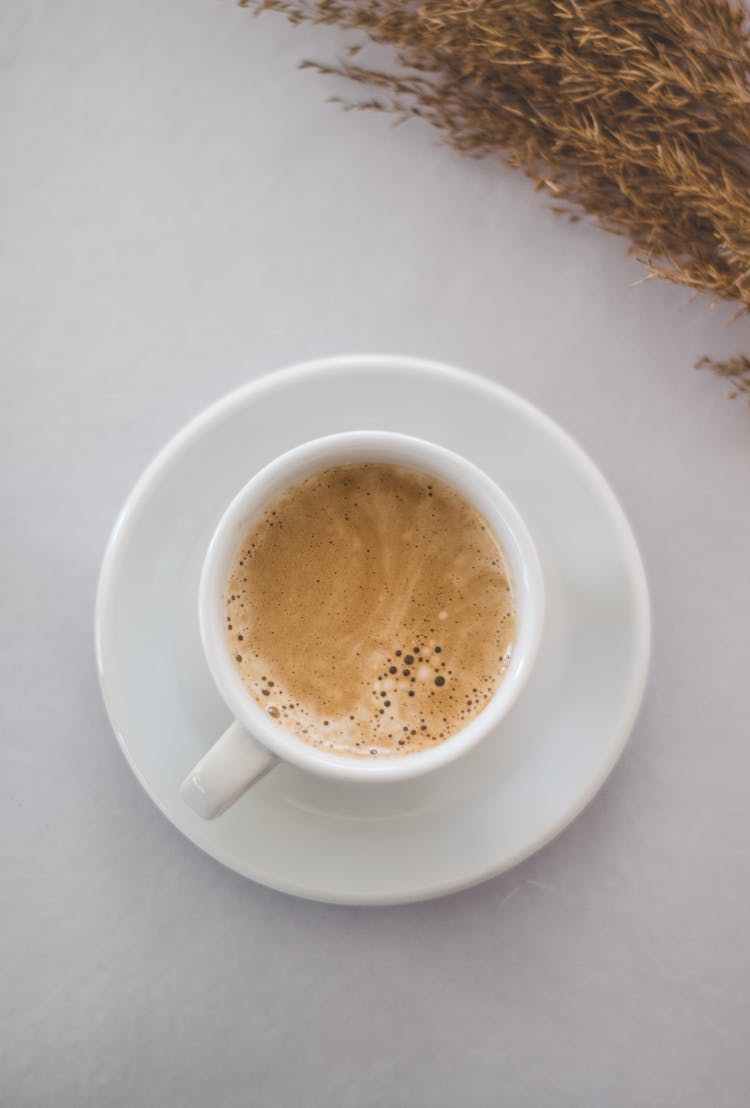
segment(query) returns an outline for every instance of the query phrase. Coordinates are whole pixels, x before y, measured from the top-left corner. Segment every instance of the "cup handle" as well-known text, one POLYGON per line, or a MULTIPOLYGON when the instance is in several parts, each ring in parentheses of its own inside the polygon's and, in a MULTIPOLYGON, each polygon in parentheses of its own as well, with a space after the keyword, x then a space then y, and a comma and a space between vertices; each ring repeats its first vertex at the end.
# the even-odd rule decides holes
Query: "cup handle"
POLYGON ((259 780, 277 764, 279 759, 252 738, 245 729, 235 720, 185 778, 179 790, 182 798, 197 814, 206 819, 212 819, 225 811, 251 786, 259 780))

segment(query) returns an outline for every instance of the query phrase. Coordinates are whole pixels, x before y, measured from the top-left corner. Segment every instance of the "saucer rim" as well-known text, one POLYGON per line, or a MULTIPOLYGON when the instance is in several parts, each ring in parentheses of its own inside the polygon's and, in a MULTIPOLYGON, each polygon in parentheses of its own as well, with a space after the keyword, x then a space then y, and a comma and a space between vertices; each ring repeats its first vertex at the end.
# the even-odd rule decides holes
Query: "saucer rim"
POLYGON ((603 786, 619 760, 632 733, 643 700, 651 658, 652 624, 650 596, 644 564, 631 524, 611 486, 582 446, 545 412, 515 392, 476 373, 428 358, 390 354, 346 354, 306 360, 268 373, 231 391, 198 412, 164 444, 139 476, 116 517, 105 548, 97 584, 94 618, 96 669, 105 710, 123 756, 144 791, 164 817, 205 854, 243 876, 284 893, 312 901, 354 906, 395 905, 429 900, 459 892, 507 872, 550 843, 577 818, 603 786), (173 812, 155 793, 134 760, 117 722, 103 655, 108 609, 125 539, 151 489, 196 436, 218 422, 234 408, 316 373, 349 375, 367 370, 402 371, 439 375, 502 403, 536 425, 540 433, 553 438, 559 447, 588 478, 610 516, 625 563, 626 576, 633 590, 633 651, 631 677, 618 724, 612 727, 608 758, 594 777, 588 777, 576 801, 547 830, 501 861, 474 872, 464 880, 442 881, 401 895, 370 894, 362 889, 343 896, 339 892, 303 886, 255 869, 226 849, 212 847, 194 837, 186 821, 177 821, 173 812))

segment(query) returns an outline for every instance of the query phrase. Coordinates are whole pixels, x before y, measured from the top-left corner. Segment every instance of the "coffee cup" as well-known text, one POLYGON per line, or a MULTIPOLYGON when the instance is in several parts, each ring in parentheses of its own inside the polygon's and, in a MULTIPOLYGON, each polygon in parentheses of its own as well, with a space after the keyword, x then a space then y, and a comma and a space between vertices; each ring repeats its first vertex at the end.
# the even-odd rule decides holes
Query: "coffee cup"
POLYGON ((209 545, 201 575, 198 600, 201 638, 208 667, 234 721, 188 774, 179 790, 184 800, 198 815, 209 819, 221 814, 281 761, 332 780, 380 785, 429 773, 464 756, 498 727, 523 691, 537 655, 544 623, 544 588, 539 559, 528 528, 507 495, 478 467, 444 447, 406 435, 379 431, 356 431, 330 435, 294 448, 267 465, 238 492, 221 517, 209 545), (304 741, 271 716, 252 698, 236 666, 227 633, 226 605, 228 581, 239 548, 257 516, 289 488, 323 470, 362 463, 378 463, 403 467, 434 477, 458 493, 483 517, 503 552, 515 609, 515 638, 502 679, 479 712, 461 728, 431 748, 380 758, 351 757, 304 741))

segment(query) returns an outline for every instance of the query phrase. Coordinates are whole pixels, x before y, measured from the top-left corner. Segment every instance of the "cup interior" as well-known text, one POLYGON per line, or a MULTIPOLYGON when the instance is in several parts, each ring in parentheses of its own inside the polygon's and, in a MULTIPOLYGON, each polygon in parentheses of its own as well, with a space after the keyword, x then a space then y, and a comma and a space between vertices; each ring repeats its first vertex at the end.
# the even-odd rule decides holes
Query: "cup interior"
POLYGON ((388 432, 345 432, 304 444, 279 457, 254 476, 234 498, 219 522, 207 552, 200 583, 199 612, 204 651, 216 685, 234 715, 252 735, 281 758, 315 773, 352 780, 393 780, 416 776, 448 763, 480 741, 506 715, 524 687, 538 650, 543 623, 544 601, 543 580, 537 552, 526 525, 508 497, 483 471, 455 453, 423 440, 388 432), (466 726, 430 750, 372 759, 350 757, 313 747, 279 725, 259 707, 245 687, 233 663, 225 629, 226 589, 233 562, 247 533, 267 505, 294 484, 326 468, 357 462, 385 462, 408 467, 440 479, 458 492, 481 513, 501 545, 508 568, 516 612, 516 635, 508 667, 493 697, 466 726))

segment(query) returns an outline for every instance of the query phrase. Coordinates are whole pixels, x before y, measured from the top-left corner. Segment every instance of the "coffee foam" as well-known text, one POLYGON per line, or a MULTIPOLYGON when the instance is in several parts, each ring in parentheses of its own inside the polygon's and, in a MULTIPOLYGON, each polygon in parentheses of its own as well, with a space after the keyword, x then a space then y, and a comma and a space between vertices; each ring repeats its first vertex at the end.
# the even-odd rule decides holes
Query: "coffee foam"
POLYGON ((251 696, 274 720, 306 742, 331 752, 368 757, 400 755, 430 748, 462 729, 490 701, 507 667, 515 634, 514 604, 502 550, 482 515, 453 489, 437 479, 403 467, 377 463, 345 465, 323 471, 287 489, 250 528, 235 559, 226 595, 227 634, 234 662, 251 696))

